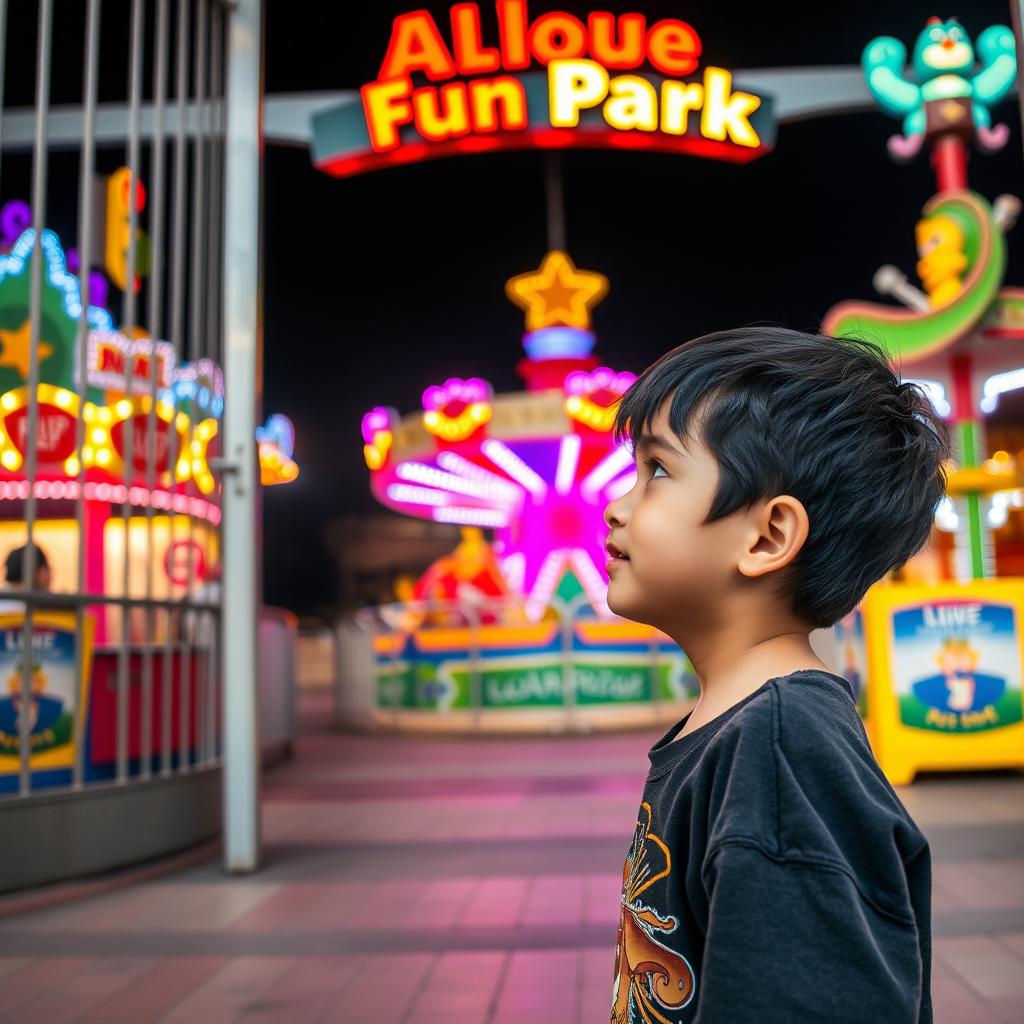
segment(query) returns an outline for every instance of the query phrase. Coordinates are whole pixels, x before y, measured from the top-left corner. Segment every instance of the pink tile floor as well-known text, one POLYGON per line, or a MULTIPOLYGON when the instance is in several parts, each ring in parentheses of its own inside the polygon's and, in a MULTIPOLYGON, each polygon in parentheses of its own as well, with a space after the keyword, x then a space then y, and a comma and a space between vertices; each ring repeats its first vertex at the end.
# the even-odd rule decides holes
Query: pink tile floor
MULTIPOLYGON (((501 740, 353 736, 332 731, 323 700, 304 699, 302 735, 295 760, 266 774, 264 784, 265 867, 250 877, 224 876, 215 858, 167 875, 30 912, 0 916, 0 1024, 206 1022, 432 1024, 601 1024, 608 1019, 621 867, 647 767, 646 750, 663 729, 616 736, 501 740)), ((1024 778, 1012 774, 927 778, 900 793, 931 841, 935 860, 935 964, 933 986, 937 1024, 993 1024, 1024 1021, 1024 778)))

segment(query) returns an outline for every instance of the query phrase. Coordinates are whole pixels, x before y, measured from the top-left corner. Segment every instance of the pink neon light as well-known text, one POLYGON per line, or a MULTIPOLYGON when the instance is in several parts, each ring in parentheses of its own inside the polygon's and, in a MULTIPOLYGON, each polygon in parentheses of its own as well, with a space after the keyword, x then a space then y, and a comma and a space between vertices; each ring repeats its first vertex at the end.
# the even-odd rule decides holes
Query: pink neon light
POLYGON ((435 410, 445 412, 448 416, 456 417, 466 406, 476 403, 485 403, 491 401, 492 391, 490 384, 481 378, 475 377, 464 380, 456 377, 447 379, 444 384, 430 386, 423 392, 422 401, 424 410, 429 411, 435 410))
POLYGON ((598 404, 609 406, 619 399, 637 379, 636 374, 626 371, 617 373, 607 367, 599 367, 589 373, 585 371, 573 371, 566 376, 563 387, 566 395, 588 396, 598 404))
POLYGON ((556 472, 555 489, 560 494, 565 495, 572 489, 575 479, 581 447, 581 437, 576 434, 566 434, 562 439, 559 451, 558 463, 556 472))
MULTIPOLYGON (((519 437, 503 425, 488 437, 467 438, 456 447, 435 439, 433 453, 420 452, 383 467, 374 474, 374 491, 384 503, 415 516, 436 521, 488 527, 494 531, 492 542, 502 561, 510 589, 527 597, 527 614, 534 619, 542 615, 565 572, 573 572, 598 615, 609 615, 606 598, 604 505, 610 492, 617 491, 632 474, 632 456, 627 447, 615 445, 609 432, 602 430, 537 431, 525 428, 519 437)), ((599 367, 589 373, 576 368, 559 380, 566 397, 586 400, 599 410, 611 408, 636 380, 636 374, 599 367)), ((422 401, 425 412, 456 420, 471 404, 493 401, 490 385, 480 378, 452 378, 424 390, 422 401)), ((397 430, 398 413, 378 406, 363 417, 363 439, 370 445, 381 430, 397 430)))
POLYGON ((392 425, 397 416, 391 407, 377 406, 363 416, 361 426, 363 439, 366 444, 373 444, 376 433, 383 431, 392 431, 392 425))
MULTIPOLYGON (((134 486, 129 489, 123 484, 87 481, 83 487, 83 495, 86 501, 117 504, 129 504, 134 506, 168 510, 172 508, 178 513, 187 513, 215 524, 220 523, 221 513, 217 506, 201 498, 159 490, 150 491, 143 487, 134 486)), ((33 495, 39 500, 70 500, 78 498, 78 482, 71 480, 42 480, 34 482, 33 495)), ((0 482, 0 500, 26 500, 30 494, 28 481, 8 480, 0 482)))

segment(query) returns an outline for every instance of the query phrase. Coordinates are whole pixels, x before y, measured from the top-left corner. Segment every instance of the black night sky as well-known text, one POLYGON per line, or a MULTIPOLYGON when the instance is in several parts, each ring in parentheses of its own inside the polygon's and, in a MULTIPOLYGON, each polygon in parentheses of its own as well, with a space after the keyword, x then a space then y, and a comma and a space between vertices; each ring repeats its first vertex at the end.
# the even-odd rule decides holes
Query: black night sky
MULTIPOLYGON (((265 411, 289 414, 297 427, 298 482, 265 491, 265 600, 307 614, 326 613, 336 597, 336 570, 323 538, 328 522, 341 515, 376 510, 361 452, 360 418, 373 404, 393 405, 404 413, 417 408, 423 388, 451 376, 484 376, 498 393, 522 387, 513 367, 521 354, 522 314, 503 295, 507 277, 537 267, 546 249, 543 153, 521 152, 444 159, 338 181, 315 170, 306 149, 269 146, 265 156, 265 411)), ((578 266, 607 274, 612 290, 596 313, 597 352, 608 366, 639 371, 669 348, 696 334, 740 324, 767 321, 815 331, 828 308, 843 298, 873 298, 871 275, 882 263, 894 263, 914 279, 914 225, 921 207, 936 188, 926 157, 901 168, 889 161, 884 141, 899 125, 880 111, 780 126, 775 152, 742 167, 684 156, 599 151, 566 153, 563 158, 568 250, 578 266)), ((930 0, 846 5, 645 0, 589 4, 534 1, 530 13, 563 8, 579 15, 596 8, 686 19, 702 37, 705 60, 731 69, 858 64, 864 44, 876 34, 895 35, 909 47, 930 14, 957 15, 973 37, 990 24, 1010 21, 1010 2, 979 0, 950 11, 935 9, 930 0)), ((266 0, 266 94, 355 88, 376 77, 395 15, 420 6, 430 9, 445 33, 449 4, 393 2, 313 4, 266 0)), ((995 118, 1012 126, 1011 142, 997 156, 972 155, 969 185, 988 197, 1022 190, 1020 120, 1015 103, 1004 103, 995 118)), ((53 45, 75 55, 66 74, 57 67, 54 102, 76 100, 81 81, 81 29, 59 22, 53 45)), ((26 197, 28 165, 5 160, 2 198, 26 197)), ((1019 226, 1010 237, 1009 283, 1024 284, 1024 249, 1019 226)), ((31 103, 31 86, 8 67, 4 104, 31 103)), ((125 68, 105 68, 101 99, 124 99, 125 68)), ((9 38, 34 37, 26 5, 12 5, 9 38)), ((103 19, 124 18, 128 3, 109 2, 103 19)), ((486 33, 494 6, 483 0, 486 33)))
MULTIPOLYGON (((266 408, 287 412, 296 424, 302 474, 296 484, 266 492, 267 599, 308 613, 332 601, 334 570, 321 538, 327 521, 340 514, 374 509, 361 452, 360 417, 373 404, 392 404, 404 413, 417 408, 422 389, 451 375, 486 377, 498 392, 522 387, 515 370, 523 317, 503 296, 506 277, 538 266, 546 241, 543 155, 529 152, 459 157, 338 181, 314 171, 306 151, 271 146, 266 157, 266 408)), ((916 258, 913 229, 918 211, 935 189, 926 158, 903 168, 889 162, 884 142, 898 125, 880 112, 780 126, 775 152, 744 167, 672 155, 574 151, 563 156, 568 248, 577 264, 609 275, 611 292, 596 313, 597 351, 613 368, 640 370, 671 346, 699 333, 760 320, 814 331, 830 305, 847 297, 873 298, 871 276, 880 263, 893 262, 912 277, 916 258)), ((688 20, 702 36, 706 59, 731 68, 858 63, 865 42, 883 32, 911 43, 934 9, 929 3, 829 5, 650 2, 602 6, 688 20)), ((267 13, 266 92, 355 87, 374 77, 387 45, 392 17, 414 6, 427 6, 442 26, 447 4, 322 5, 316 15, 296 17, 294 4, 270 0, 267 13)), ((970 185, 990 197, 1021 186, 1021 146, 1017 109, 1008 102, 999 111, 1015 133, 1002 154, 970 160, 970 185)), ((1009 4, 976 2, 956 12, 972 34, 1010 17, 1009 4)), ((1011 247, 1010 282, 1024 279, 1024 258, 1020 244, 1011 247)), ((535 3, 530 12, 558 9, 584 13, 594 5, 535 3)))

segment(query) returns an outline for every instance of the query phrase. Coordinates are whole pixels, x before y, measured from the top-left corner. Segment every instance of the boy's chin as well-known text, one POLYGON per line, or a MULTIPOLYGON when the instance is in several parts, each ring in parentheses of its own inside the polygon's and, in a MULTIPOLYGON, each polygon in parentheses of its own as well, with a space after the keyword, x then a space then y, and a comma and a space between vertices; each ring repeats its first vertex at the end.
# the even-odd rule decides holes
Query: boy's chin
POLYGON ((610 610, 617 616, 645 625, 653 625, 642 609, 621 595, 616 593, 616 588, 613 584, 609 586, 607 597, 607 603, 610 610))

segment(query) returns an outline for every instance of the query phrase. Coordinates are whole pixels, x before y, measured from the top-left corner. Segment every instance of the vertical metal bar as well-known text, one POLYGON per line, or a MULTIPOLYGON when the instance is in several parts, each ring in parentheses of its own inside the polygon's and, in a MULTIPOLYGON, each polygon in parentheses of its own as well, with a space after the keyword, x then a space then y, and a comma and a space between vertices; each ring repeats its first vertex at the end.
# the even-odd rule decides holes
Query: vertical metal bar
MULTIPOLYGON (((184 358, 184 326, 186 159, 186 124, 188 89, 190 0, 179 0, 176 57, 177 62, 176 75, 177 124, 175 142, 175 167, 172 215, 173 227, 172 234, 171 325, 170 340, 174 347, 177 361, 184 358)), ((174 633, 181 628, 181 616, 168 612, 166 642, 163 665, 162 751, 161 774, 167 776, 171 773, 173 657, 176 651, 180 670, 181 656, 174 633)), ((171 432, 173 455, 169 452, 171 471, 171 492, 177 492, 176 476, 181 447, 175 419, 175 427, 171 432)), ((169 550, 173 551, 177 514, 172 505, 167 517, 169 550)))
MULTIPOLYGON (((87 540, 86 536, 84 487, 85 469, 82 458, 84 434, 84 414, 88 389, 88 309, 90 301, 90 272, 93 237, 93 201, 95 158, 95 124, 99 51, 99 24, 101 0, 89 0, 86 17, 85 54, 83 81, 83 127, 79 179, 79 216, 78 239, 80 258, 80 281, 81 309, 76 337, 79 406, 76 421, 76 451, 78 460, 76 510, 78 544, 77 559, 77 589, 80 595, 87 590, 85 575, 87 540)), ((84 692, 85 655, 84 646, 85 606, 79 602, 76 606, 75 744, 73 786, 79 788, 84 780, 85 706, 78 703, 84 692)))
MULTIPOLYGON (((132 487, 134 475, 134 409, 125 422, 122 433, 125 497, 122 509, 124 543, 123 554, 121 604, 121 634, 118 652, 117 715, 117 783, 124 783, 128 776, 129 726, 129 649, 131 641, 131 616, 132 604, 130 594, 132 487)), ((137 261, 138 210, 136 198, 140 177, 140 118, 144 12, 142 0, 132 0, 131 23, 129 98, 129 129, 127 153, 129 176, 128 218, 129 228, 123 312, 123 327, 130 332, 135 326, 136 313, 135 280, 137 261)), ((125 391, 128 401, 134 403, 134 358, 128 357, 125 366, 125 391)))
MULTIPOLYGON (((203 354, 203 284, 206 249, 204 244, 205 164, 206 104, 205 100, 208 26, 208 0, 198 0, 195 27, 193 170, 191 242, 191 283, 189 295, 190 319, 187 350, 191 361, 196 362, 203 354)), ((192 640, 198 626, 197 614, 193 609, 194 586, 193 559, 196 544, 194 517, 189 504, 187 516, 189 554, 186 564, 185 623, 181 661, 180 751, 179 771, 187 771, 191 763, 191 738, 192 640)), ((197 671, 196 718, 198 724, 201 705, 197 671)), ((188 457, 191 466, 193 453, 190 449, 188 457)), ((196 424, 190 426, 193 438, 196 424)), ((197 401, 192 408, 198 410, 197 401)))
POLYGON ((34 608, 36 562, 33 533, 36 510, 35 486, 38 462, 38 396, 43 258, 43 236, 46 214, 47 157, 47 131, 51 50, 52 0, 40 0, 38 23, 35 128, 33 152, 32 201, 34 235, 30 268, 29 345, 28 404, 26 477, 28 484, 26 507, 27 546, 22 566, 27 599, 22 637, 22 680, 19 722, 20 758, 19 791, 24 796, 31 791, 31 749, 32 620, 34 608))
POLYGON ((0 157, 2 157, 2 134, 4 91, 4 77, 6 65, 6 23, 7 7, 6 0, 0 0, 0 157))
POLYGON ((186 152, 186 129, 189 59, 189 26, 190 0, 179 0, 177 52, 177 125, 175 141, 175 186, 172 216, 173 224, 173 267, 171 297, 171 339, 177 350, 179 359, 184 358, 184 295, 186 152))
POLYGON ((561 153, 548 150, 545 154, 545 187, 547 222, 548 250, 566 250, 566 231, 561 153))
POLYGON ((473 715, 473 732, 479 732, 481 728, 483 696, 479 627, 480 623, 479 614, 473 606, 467 604, 463 609, 469 619, 470 640, 469 645, 469 677, 472 695, 473 715))
MULTIPOLYGON (((391 663, 390 685, 386 687, 386 699, 390 705, 392 716, 392 724, 395 731, 399 732, 402 702, 401 697, 402 685, 399 681, 400 673, 398 664, 405 645, 401 648, 392 641, 389 650, 389 655, 391 663)), ((393 634, 397 632, 398 628, 385 621, 386 626, 393 634)), ((433 610, 434 605, 432 601, 425 606, 429 610, 433 610)), ((379 707, 379 689, 375 701, 379 707)))
MULTIPOLYGON (((214 2, 210 18, 209 138, 208 143, 209 169, 208 181, 209 209, 206 223, 208 232, 206 356, 218 364, 222 361, 221 333, 222 329, 221 300, 222 272, 220 227, 222 214, 224 186, 222 173, 223 159, 223 8, 214 2)), ((216 762, 216 696, 219 683, 218 660, 220 617, 219 612, 204 612, 209 647, 205 654, 204 678, 206 689, 203 718, 205 735, 204 762, 209 765, 216 762)), ((214 538, 220 554, 219 527, 208 522, 206 535, 217 534, 207 542, 212 548, 214 538)))
MULTIPOLYGON (((211 231, 214 244, 210 259, 213 282, 209 303, 213 322, 210 334, 212 341, 210 356, 218 365, 223 365, 223 212, 225 188, 224 171, 225 89, 224 66, 224 32, 225 16, 223 7, 218 5, 215 15, 215 31, 212 42, 212 89, 215 96, 213 130, 213 167, 211 171, 211 182, 215 199, 211 219, 211 231)), ((210 761, 214 764, 218 758, 218 697, 222 685, 219 653, 222 647, 223 582, 221 573, 218 589, 219 605, 212 624, 213 645, 210 654, 210 683, 209 706, 211 738, 210 761)), ((219 521, 213 528, 216 535, 218 558, 222 565, 223 551, 221 525, 219 521)))
POLYGON ((206 650, 199 653, 203 659, 201 663, 203 684, 200 688, 203 695, 203 706, 200 718, 199 753, 197 760, 200 764, 206 766, 211 762, 210 747, 210 699, 213 693, 213 680, 211 660, 211 652, 213 648, 213 632, 211 626, 213 613, 209 611, 201 611, 203 627, 200 634, 208 642, 206 650))
POLYGON ((226 392, 224 450, 235 470, 224 490, 224 570, 222 588, 224 607, 224 769, 223 773, 224 863, 228 871, 255 871, 260 856, 258 705, 256 699, 256 628, 261 576, 255 433, 260 414, 262 349, 260 234, 262 123, 262 0, 238 0, 229 17, 225 180, 230 181, 224 209, 224 323, 226 392))
POLYGON ((204 204, 206 199, 205 174, 207 105, 206 101, 208 20, 208 0, 198 0, 195 29, 194 105, 193 170, 191 249, 191 283, 189 301, 191 316, 188 340, 189 359, 196 360, 203 354, 202 341, 202 330, 205 293, 203 286, 206 254, 204 244, 204 204))
MULTIPOLYGON (((224 753, 224 733, 223 728, 224 688, 223 666, 224 636, 224 624, 222 610, 218 614, 217 626, 216 681, 214 692, 215 748, 215 758, 217 762, 223 761, 224 753)), ((223 610, 223 581, 221 592, 221 604, 223 610)))
POLYGON ((579 595, 567 604, 563 604, 558 612, 562 620, 563 636, 563 697, 565 705, 565 723, 567 731, 576 731, 579 716, 576 710, 577 700, 577 682, 573 647, 574 629, 579 610, 588 603, 586 595, 579 595))
POLYGON ((215 4, 211 14, 210 39, 210 80, 209 87, 210 135, 208 144, 209 156, 209 215, 207 221, 208 240, 207 337, 207 356, 219 364, 222 359, 220 339, 221 333, 220 297, 222 265, 219 258, 221 241, 220 230, 224 186, 222 173, 223 141, 223 94, 222 65, 223 45, 222 40, 223 12, 219 4, 215 4))
MULTIPOLYGON (((209 137, 207 143, 209 170, 207 219, 206 356, 219 363, 220 335, 220 213, 223 200, 223 184, 221 176, 221 152, 222 61, 223 45, 222 36, 223 14, 219 4, 215 2, 210 11, 210 80, 208 85, 209 137)), ((204 612, 203 620, 206 625, 204 635, 209 641, 203 678, 206 689, 203 714, 204 734, 203 764, 210 764, 214 762, 215 694, 218 681, 216 654, 218 648, 217 639, 220 617, 212 611, 204 612)), ((219 534, 219 528, 208 520, 206 528, 209 548, 214 547, 211 535, 219 534)))
MULTIPOLYGON (((162 337, 164 270, 163 266, 165 161, 164 145, 165 139, 164 117, 166 100, 169 39, 169 22, 168 0, 157 0, 154 75, 153 79, 154 115, 151 168, 153 176, 151 226, 152 245, 151 250, 148 320, 151 336, 154 341, 162 337)), ((154 398, 157 384, 156 360, 153 358, 151 380, 154 398)))
MULTIPOLYGON (((164 146, 164 112, 166 92, 168 36, 168 0, 157 0, 157 17, 154 44, 155 53, 153 87, 154 105, 154 122, 151 155, 152 191, 151 218, 151 249, 148 322, 150 341, 149 364, 150 376, 149 408, 147 413, 146 470, 146 485, 149 495, 145 506, 146 524, 146 600, 152 600, 154 571, 153 496, 157 485, 156 456, 157 439, 158 373, 157 344, 162 335, 164 196, 165 159, 164 146)), ((149 779, 152 770, 153 696, 153 660, 155 615, 152 606, 147 604, 145 614, 145 632, 143 655, 142 701, 141 776, 149 779)))

